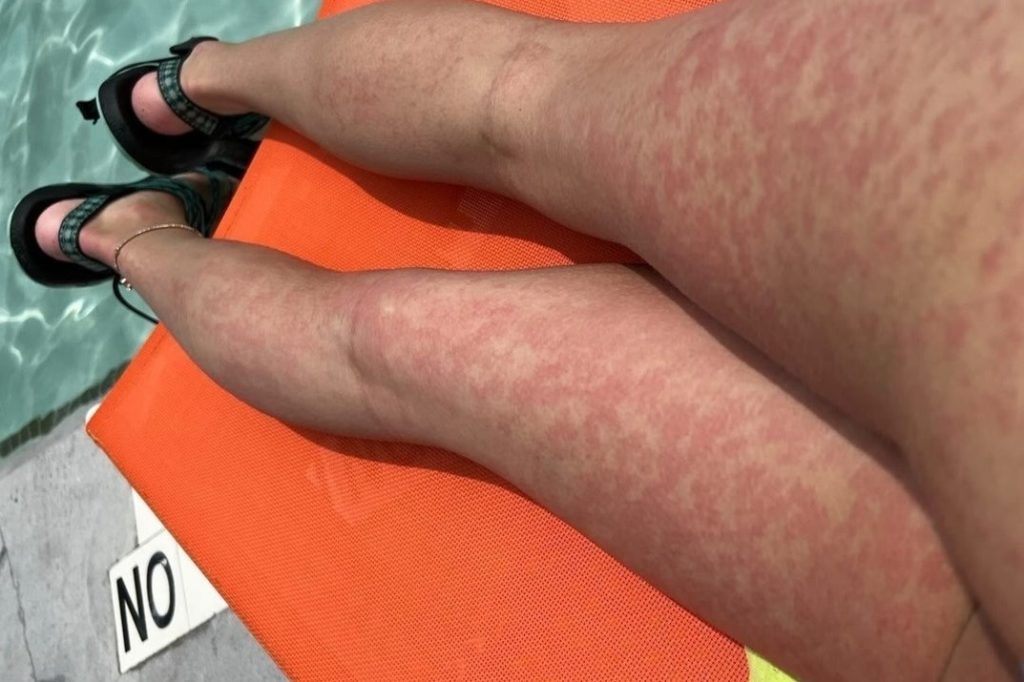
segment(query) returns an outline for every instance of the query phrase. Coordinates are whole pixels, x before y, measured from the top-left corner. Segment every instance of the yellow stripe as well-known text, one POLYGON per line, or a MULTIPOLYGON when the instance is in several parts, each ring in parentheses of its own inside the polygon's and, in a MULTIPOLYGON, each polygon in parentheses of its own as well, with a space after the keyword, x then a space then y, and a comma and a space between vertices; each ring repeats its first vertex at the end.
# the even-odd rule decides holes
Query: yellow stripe
POLYGON ((747 648, 746 651, 750 674, 749 678, 750 682, 795 682, 793 678, 784 673, 774 666, 766 661, 747 648))

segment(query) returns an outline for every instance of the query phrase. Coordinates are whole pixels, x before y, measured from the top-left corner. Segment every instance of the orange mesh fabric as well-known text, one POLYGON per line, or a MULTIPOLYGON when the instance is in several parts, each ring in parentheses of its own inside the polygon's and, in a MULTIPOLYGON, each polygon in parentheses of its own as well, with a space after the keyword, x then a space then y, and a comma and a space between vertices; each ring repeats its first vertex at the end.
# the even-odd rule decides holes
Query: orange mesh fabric
MULTIPOLYGON (((89 425, 90 433, 157 513, 289 677, 310 680, 546 679, 747 680, 744 650, 657 592, 569 527, 481 468, 448 452, 300 433, 239 403, 205 377, 161 327, 150 338, 89 425)), ((491 269, 634 259, 620 248, 568 232, 522 206, 475 190, 386 179, 338 163, 293 132, 276 125, 261 149, 220 230, 220 236, 261 243, 333 268, 348 270, 410 266, 491 269)), ((700 6, 700 0, 516 0, 505 3, 518 9, 574 20, 641 20, 700 6)), ((356 3, 326 2, 324 13, 340 12, 356 3)))

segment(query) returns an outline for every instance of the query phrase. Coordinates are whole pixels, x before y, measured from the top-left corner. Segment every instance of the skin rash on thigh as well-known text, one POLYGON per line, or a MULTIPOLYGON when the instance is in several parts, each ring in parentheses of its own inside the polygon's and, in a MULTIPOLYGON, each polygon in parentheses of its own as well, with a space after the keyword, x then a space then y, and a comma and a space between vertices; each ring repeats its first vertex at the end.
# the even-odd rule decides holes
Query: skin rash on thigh
POLYGON ((857 430, 826 409, 812 409, 792 396, 813 400, 749 350, 735 355, 710 330, 716 327, 687 304, 681 309, 633 276, 611 269, 610 286, 591 292, 573 285, 578 267, 564 272, 510 276, 450 275, 421 281, 388 308, 377 337, 388 339, 384 364, 407 395, 424 395, 419 440, 456 450, 508 479, 690 609, 794 671, 823 674, 836 660, 869 676, 897 666, 934 678, 968 611, 968 602, 926 517, 903 486, 873 458, 892 461, 884 446, 868 437, 849 439, 834 428, 857 430), (877 656, 863 656, 864 640, 878 641, 877 656), (830 632, 827 642, 808 634, 830 632), (630 302, 637 291, 648 299, 630 302))
MULTIPOLYGON (((574 225, 594 225, 593 233, 627 243, 707 310, 852 412, 889 432, 898 403, 893 382, 920 353, 915 333, 960 343, 976 328, 970 303, 956 311, 953 298, 938 295, 934 283, 949 267, 975 273, 990 286, 1019 260, 1022 187, 1008 188, 996 198, 988 194, 1022 150, 1007 141, 1007 131, 1024 132, 1021 97, 985 98, 989 107, 979 114, 977 101, 1007 78, 1005 20, 992 2, 949 10, 949 3, 864 0, 841 3, 824 13, 814 2, 792 0, 773 4, 770 11, 745 3, 728 3, 668 22, 635 29, 618 43, 607 66, 582 75, 580 98, 551 96, 541 120, 552 129, 552 146, 579 138, 581 181, 552 178, 538 204, 557 204, 567 182, 592 183, 588 190, 603 200, 569 208, 559 217, 574 225), (992 39, 979 55, 951 48, 940 36, 962 36, 965 29, 992 39), (624 92, 608 105, 610 80, 624 92), (987 203, 999 211, 986 216, 977 207, 987 203), (935 301, 946 309, 927 309, 935 301)), ((1002 328, 1004 354, 1016 352, 1011 338, 1021 327, 1004 319, 989 322, 1002 328)), ((1001 309, 1020 301, 1019 282, 1005 281, 1001 309)))

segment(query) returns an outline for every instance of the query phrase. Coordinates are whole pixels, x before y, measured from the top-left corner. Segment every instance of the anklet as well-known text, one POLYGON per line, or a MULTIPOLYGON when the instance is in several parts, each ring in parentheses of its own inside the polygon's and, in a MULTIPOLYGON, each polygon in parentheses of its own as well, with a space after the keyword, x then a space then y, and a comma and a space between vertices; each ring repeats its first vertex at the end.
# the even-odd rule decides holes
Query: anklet
POLYGON ((144 234, 158 230, 169 229, 182 229, 194 232, 198 235, 199 231, 190 226, 182 224, 161 224, 141 229, 125 239, 115 248, 113 256, 114 270, 119 278, 119 284, 123 286, 130 291, 133 287, 126 277, 122 275, 119 266, 118 261, 120 253, 124 246, 136 238, 144 234))

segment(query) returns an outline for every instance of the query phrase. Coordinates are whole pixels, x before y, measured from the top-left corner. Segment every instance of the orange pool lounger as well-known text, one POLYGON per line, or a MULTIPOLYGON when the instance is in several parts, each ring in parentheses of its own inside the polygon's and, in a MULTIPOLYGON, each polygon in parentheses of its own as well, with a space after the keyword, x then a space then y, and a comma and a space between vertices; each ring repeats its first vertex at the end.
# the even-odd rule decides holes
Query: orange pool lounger
MULTIPOLYGON (((89 432, 185 548, 287 675, 299 680, 682 680, 745 681, 752 678, 744 649, 656 591, 571 528, 486 471, 452 453, 404 445, 372 443, 297 431, 240 403, 207 379, 161 326, 152 335, 88 425, 89 432)), ((286 128, 273 125, 221 226, 217 236, 260 243, 341 271, 413 266, 458 269, 509 269, 588 262, 636 260, 624 249, 569 232, 515 202, 471 189, 387 179, 342 164, 286 128)), ((701 0, 511 0, 501 5, 570 20, 646 20, 708 4, 701 0)), ((323 16, 360 3, 338 0, 325 2, 323 16)))

